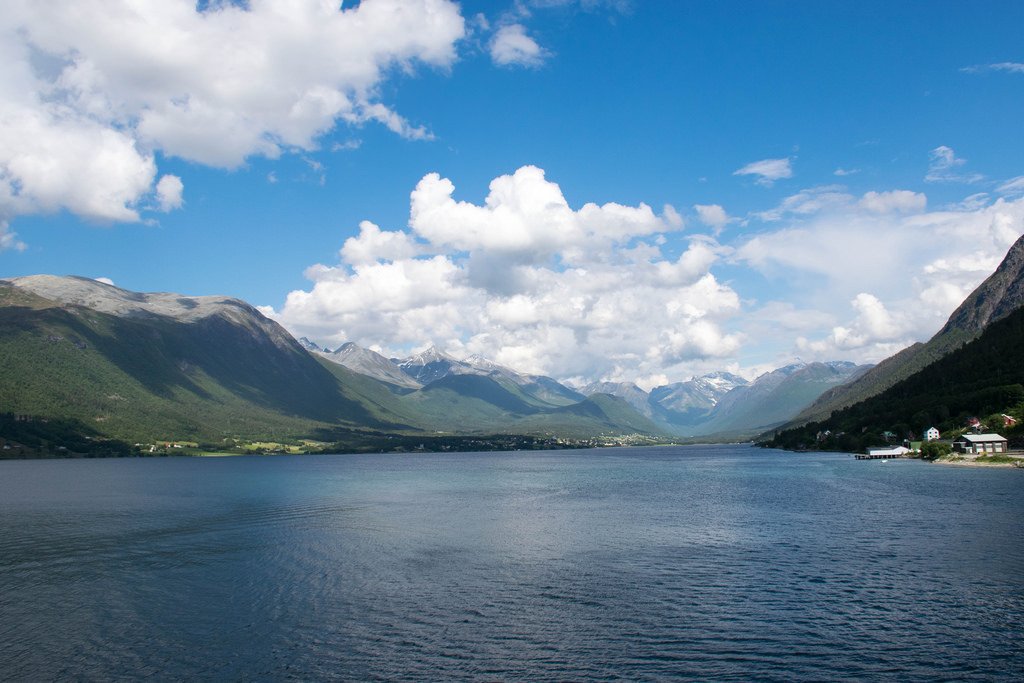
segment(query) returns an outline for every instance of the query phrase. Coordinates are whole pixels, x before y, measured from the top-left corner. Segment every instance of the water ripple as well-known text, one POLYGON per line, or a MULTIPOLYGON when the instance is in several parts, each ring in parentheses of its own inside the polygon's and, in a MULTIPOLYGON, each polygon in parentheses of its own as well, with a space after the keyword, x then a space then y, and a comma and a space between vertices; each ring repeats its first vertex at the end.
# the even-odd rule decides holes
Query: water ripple
POLYGON ((533 680, 1019 680, 1024 674, 1024 542, 1018 533, 1024 502, 1019 472, 976 472, 907 462, 884 469, 835 455, 793 455, 722 447, 577 453, 177 461, 73 463, 73 474, 47 463, 0 464, 0 677, 6 680, 533 680))

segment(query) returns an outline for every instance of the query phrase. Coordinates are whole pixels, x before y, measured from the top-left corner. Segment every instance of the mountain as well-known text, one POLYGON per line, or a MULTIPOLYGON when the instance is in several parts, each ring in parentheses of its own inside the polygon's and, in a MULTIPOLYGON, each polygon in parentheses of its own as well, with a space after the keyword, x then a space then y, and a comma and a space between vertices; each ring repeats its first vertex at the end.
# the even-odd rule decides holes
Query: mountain
POLYGON ((477 358, 466 364, 433 349, 398 365, 352 343, 330 352, 306 340, 299 342, 249 304, 229 297, 195 297, 167 293, 141 294, 78 277, 33 276, 0 281, 0 430, 18 424, 16 416, 30 416, 40 428, 34 430, 75 444, 102 437, 128 442, 197 441, 215 445, 231 438, 256 441, 309 438, 333 440, 339 429, 379 435, 502 434, 591 437, 599 434, 660 433, 657 427, 625 405, 585 406, 576 412, 562 410, 588 401, 548 378, 523 375, 477 358), (406 372, 440 376, 422 386, 406 372))
POLYGON ((625 401, 641 414, 648 418, 653 418, 655 412, 649 401, 650 395, 633 382, 609 382, 605 381, 588 384, 581 389, 581 393, 589 397, 599 393, 617 397, 625 401))
POLYGON ((522 373, 494 362, 474 353, 452 368, 452 372, 460 374, 478 374, 490 377, 505 386, 514 385, 524 394, 543 405, 558 406, 570 405, 584 400, 585 396, 563 385, 552 378, 547 376, 522 373))
POLYGON ((139 294, 84 278, 40 275, 0 281, 0 405, 10 412, 72 419, 101 434, 122 439, 218 439, 235 434, 250 437, 309 434, 326 425, 353 425, 389 428, 392 418, 347 395, 347 387, 308 354, 285 330, 242 301, 225 297, 191 297, 174 294, 139 294))
POLYGON ((751 383, 741 377, 725 372, 717 372, 683 382, 657 387, 648 393, 635 384, 627 382, 595 382, 583 388, 581 392, 591 397, 603 394, 618 397, 667 432, 686 437, 712 436, 716 438, 747 438, 762 432, 765 428, 786 422, 808 405, 825 390, 848 381, 866 370, 866 366, 859 366, 846 362, 795 364, 766 373, 751 383))
POLYGON ((403 372, 421 385, 425 385, 451 374, 453 368, 461 363, 435 346, 431 346, 427 350, 404 359, 395 361, 397 365, 403 372))
POLYGON ((605 394, 595 394, 579 402, 529 416, 519 421, 519 426, 533 434, 566 434, 572 437, 586 439, 601 435, 605 436, 620 433, 636 433, 650 435, 665 435, 664 430, 658 425, 637 412, 630 404, 620 398, 605 394))
POLYGON ((332 362, 348 368, 353 371, 396 386, 408 389, 418 389, 423 385, 393 361, 369 349, 360 346, 352 342, 347 342, 333 351, 323 349, 303 338, 299 340, 310 351, 332 362))
POLYGON ((522 392, 542 406, 563 406, 582 401, 585 397, 547 376, 524 374, 494 362, 479 355, 473 355, 463 360, 458 360, 432 345, 425 351, 402 360, 397 361, 397 365, 405 374, 426 386, 450 375, 480 375, 489 377, 502 385, 510 388, 517 387, 517 392, 522 392))
POLYGON ((787 448, 818 448, 861 452, 864 448, 885 443, 884 432, 888 431, 898 439, 920 439, 925 428, 936 427, 944 433, 965 427, 969 418, 978 417, 992 429, 1010 438, 1013 445, 1019 447, 1024 438, 1024 348, 1024 306, 988 324, 978 337, 891 386, 881 393, 835 412, 826 420, 784 430, 776 434, 766 445, 787 448), (1014 413, 1019 425, 1006 430, 1002 414, 1014 413))
POLYGON ((657 387, 651 391, 652 400, 666 409, 681 412, 696 408, 696 409, 711 410, 725 394, 735 388, 749 383, 746 379, 730 373, 721 371, 694 378, 690 380, 657 387))
POLYGON ((888 358, 849 384, 828 391, 790 422, 792 426, 827 419, 833 412, 879 394, 979 336, 992 323, 1002 319, 1024 306, 1024 235, 1011 246, 997 270, 974 290, 952 314, 945 325, 926 343, 917 343, 888 358))
POLYGON ((649 401, 658 408, 663 420, 677 427, 692 426, 705 420, 724 395, 734 389, 749 384, 746 379, 727 372, 717 372, 699 377, 694 377, 687 381, 657 387, 650 392, 649 401))
POLYGON ((738 386, 722 396, 706 420, 690 428, 689 433, 693 435, 727 434, 750 437, 788 421, 811 403, 826 390, 845 383, 865 372, 869 366, 861 366, 848 362, 808 363, 795 363, 761 375, 751 383, 738 386))

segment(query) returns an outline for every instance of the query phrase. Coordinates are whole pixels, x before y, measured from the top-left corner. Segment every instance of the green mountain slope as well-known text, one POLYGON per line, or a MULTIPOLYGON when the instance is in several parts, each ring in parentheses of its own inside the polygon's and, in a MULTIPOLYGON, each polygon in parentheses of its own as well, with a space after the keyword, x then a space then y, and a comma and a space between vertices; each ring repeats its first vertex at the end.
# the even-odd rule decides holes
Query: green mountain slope
POLYGON ((516 430, 529 434, 566 436, 572 438, 589 438, 599 435, 622 434, 640 434, 652 436, 664 435, 664 431, 656 424, 636 411, 627 401, 611 395, 597 393, 578 403, 524 417, 516 422, 516 430))
POLYGON ((829 419, 781 432, 769 441, 770 445, 789 448, 814 445, 817 433, 827 430, 837 435, 833 446, 846 450, 857 450, 881 442, 880 433, 889 431, 902 438, 908 434, 919 436, 925 428, 936 426, 943 432, 963 426, 967 417, 978 416, 983 417, 1009 410, 1018 412, 1024 401, 1024 309, 1019 308, 1001 320, 991 323, 979 337, 941 358, 877 395, 834 413, 829 419))
MULTIPOLYGON (((216 439, 234 435, 249 437, 296 436, 322 425, 340 424, 385 427, 391 422, 344 395, 337 379, 287 337, 272 336, 262 321, 247 326, 220 313, 187 323, 166 317, 121 317, 74 305, 63 305, 0 282, 0 405, 4 411, 76 419, 108 436, 124 439, 216 439)), ((234 316, 260 315, 253 310, 239 309, 234 316)))

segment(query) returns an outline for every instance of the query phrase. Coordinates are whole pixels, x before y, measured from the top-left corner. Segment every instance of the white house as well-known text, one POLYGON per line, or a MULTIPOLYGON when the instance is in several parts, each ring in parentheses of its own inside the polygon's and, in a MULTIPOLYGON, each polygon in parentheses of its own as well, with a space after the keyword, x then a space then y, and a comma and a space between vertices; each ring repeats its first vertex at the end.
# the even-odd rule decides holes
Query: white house
POLYGON ((877 447, 867 448, 867 456, 856 456, 860 459, 874 459, 897 458, 903 457, 911 453, 911 449, 901 446, 893 447, 877 447))
POLYGON ((985 434, 965 434, 953 442, 953 446, 956 451, 967 454, 978 455, 982 455, 998 453, 1005 453, 1007 450, 1007 439, 997 434, 991 433, 985 434))
POLYGON ((923 437, 925 441, 932 441, 936 440, 940 438, 940 433, 938 429, 934 427, 929 427, 924 433, 923 437))

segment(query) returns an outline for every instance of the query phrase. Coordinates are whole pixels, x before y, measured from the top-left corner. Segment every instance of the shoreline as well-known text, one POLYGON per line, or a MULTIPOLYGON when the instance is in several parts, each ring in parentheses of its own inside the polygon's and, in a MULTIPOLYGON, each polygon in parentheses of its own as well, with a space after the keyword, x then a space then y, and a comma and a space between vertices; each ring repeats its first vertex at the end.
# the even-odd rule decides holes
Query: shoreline
POLYGON ((964 459, 960 460, 939 460, 931 461, 935 464, 956 467, 983 468, 1024 469, 1024 459, 1020 459, 1016 462, 978 462, 972 459, 964 459))

